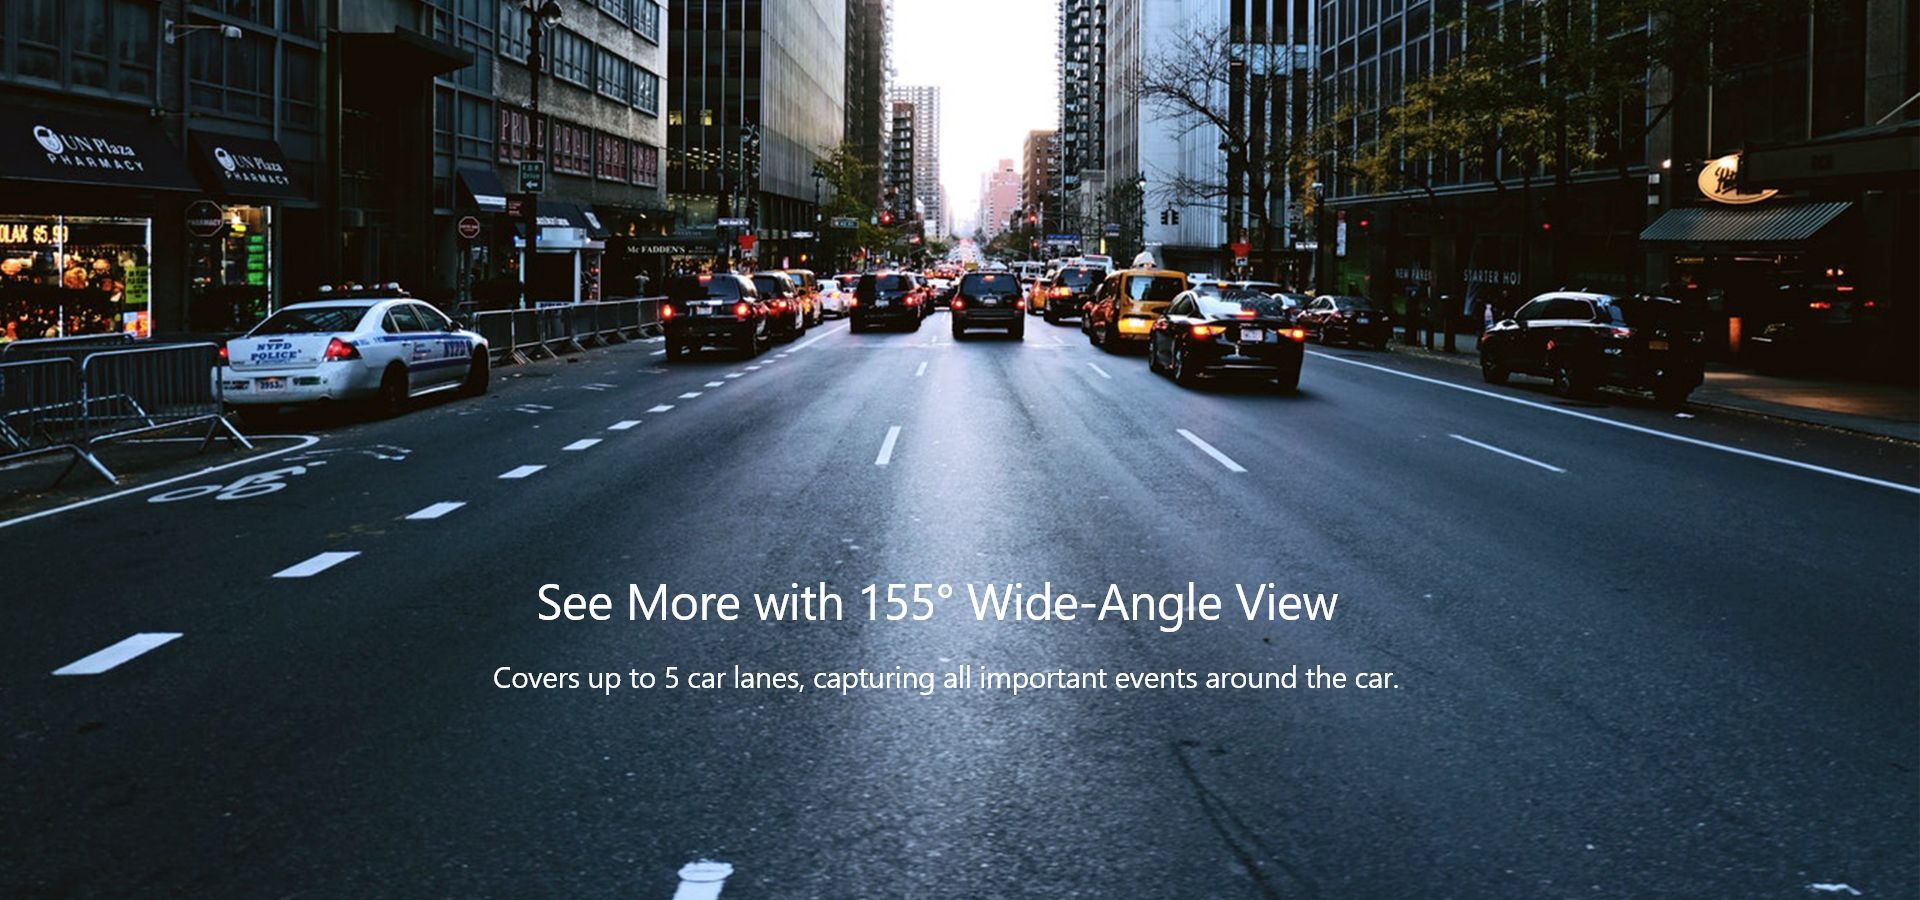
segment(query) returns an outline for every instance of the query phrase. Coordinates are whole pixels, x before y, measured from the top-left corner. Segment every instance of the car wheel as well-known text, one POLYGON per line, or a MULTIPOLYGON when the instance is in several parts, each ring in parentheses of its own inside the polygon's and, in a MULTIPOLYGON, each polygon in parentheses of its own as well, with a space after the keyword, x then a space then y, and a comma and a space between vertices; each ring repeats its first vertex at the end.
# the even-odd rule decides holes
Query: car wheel
POLYGON ((1110 353, 1117 353, 1118 337, 1116 325, 1110 323, 1102 332, 1102 337, 1100 345, 1103 349, 1110 353))
POLYGON ((490 384, 490 358, 484 350, 476 350, 472 355, 469 372, 462 386, 462 394, 471 398, 486 394, 490 384))
POLYGON ((957 319, 952 322, 951 329, 951 336, 953 340, 958 341, 964 337, 965 329, 957 319))
POLYGON ((1009 334, 1012 339, 1016 341, 1024 341, 1024 322, 1010 329, 1009 334))
POLYGON ((1568 363, 1563 361, 1555 364, 1553 371, 1553 390, 1557 395, 1570 399, 1579 399, 1592 395, 1592 386, 1581 372, 1568 363))
POLYGON ((1147 351, 1147 360, 1149 371, 1156 374, 1163 374, 1167 371, 1165 366, 1161 364, 1157 350, 1154 345, 1150 341, 1147 351))
POLYGON ((1502 386, 1508 382, 1510 374, 1508 370, 1493 363, 1483 356, 1481 363, 1481 368, 1484 382, 1502 386))
POLYGON ((1377 352, 1384 352, 1388 349, 1389 341, 1385 337, 1372 342, 1371 347, 1377 352))
POLYGON ((376 413, 383 417, 397 416, 404 411, 409 398, 408 378, 404 369, 396 364, 389 367, 383 375, 376 399, 376 413))
POLYGON ((1173 376, 1176 383, 1186 387, 1193 387, 1197 382, 1197 375, 1192 369, 1189 363, 1187 350, 1176 349, 1173 358, 1173 376))

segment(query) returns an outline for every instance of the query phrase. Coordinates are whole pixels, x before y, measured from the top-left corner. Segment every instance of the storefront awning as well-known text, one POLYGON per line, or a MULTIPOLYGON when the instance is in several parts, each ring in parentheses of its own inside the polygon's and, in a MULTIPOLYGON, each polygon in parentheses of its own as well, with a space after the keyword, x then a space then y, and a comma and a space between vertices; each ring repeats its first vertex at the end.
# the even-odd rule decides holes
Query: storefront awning
POLYGON ((1920 119, 1857 128, 1798 143, 1747 148, 1742 157, 1739 173, 1740 185, 1750 190, 1786 188, 1837 182, 1856 183, 1863 186, 1882 185, 1892 188, 1913 189, 1916 170, 1920 170, 1920 119))
POLYGON ((591 240, 604 240, 610 235, 602 226, 597 214, 591 208, 570 202, 553 200, 540 200, 537 205, 537 217, 541 229, 566 228, 580 230, 591 240))
POLYGON ((1645 229, 1640 236, 1641 243, 1676 245, 1720 245, 1744 249, 1757 249, 1804 244, 1848 209, 1852 205, 1846 202, 1803 203, 1734 207, 1691 207, 1671 209, 1645 229))
POLYGON ((215 194, 234 199, 285 200, 309 200, 311 195, 295 180, 281 147, 271 140, 199 131, 192 131, 191 144, 208 186, 215 194))
POLYGON ((494 170, 462 168, 456 173, 465 197, 479 210, 489 212, 504 212, 507 206, 506 188, 494 170))
POLYGON ((157 123, 142 114, 108 117, 32 109, 0 108, 0 181, 9 179, 138 189, 198 192, 201 188, 190 175, 181 156, 157 123))

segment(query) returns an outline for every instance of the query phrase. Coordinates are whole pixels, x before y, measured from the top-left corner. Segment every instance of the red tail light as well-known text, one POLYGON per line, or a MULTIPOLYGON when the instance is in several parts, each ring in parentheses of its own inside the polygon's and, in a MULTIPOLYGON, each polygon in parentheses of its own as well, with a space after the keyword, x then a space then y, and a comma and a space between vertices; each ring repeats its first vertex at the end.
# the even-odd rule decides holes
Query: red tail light
POLYGON ((957 296, 950 301, 950 306, 952 310, 957 311, 963 310, 965 306, 965 301, 961 298, 957 296))
POLYGON ((230 360, 230 354, 227 346, 223 344, 219 346, 217 352, 219 362, 222 366, 228 364, 230 360))
POLYGON ((1243 308, 1236 312, 1236 317, 1241 318, 1255 318, 1257 315, 1257 311, 1249 308, 1243 308))
POLYGON ((1063 298, 1071 296, 1071 289, 1063 287, 1053 288, 1049 295, 1058 298, 1063 298))
POLYGON ((1292 328, 1285 332, 1287 337, 1297 342, 1304 342, 1306 338, 1306 333, 1304 329, 1300 328, 1292 328))
POLYGON ((1209 339, 1223 334, 1225 330, 1224 326, 1199 324, 1191 325, 1190 332, 1191 337, 1198 339, 1209 339))
POLYGON ((1830 310, 1832 307, 1832 303, 1827 301, 1813 301, 1808 304, 1809 308, 1815 310, 1830 310))
POLYGON ((670 304, 663 304, 660 308, 660 317, 663 321, 672 320, 677 314, 675 308, 670 304))
POLYGON ((356 347, 336 337, 331 339, 323 355, 323 361, 337 361, 356 360, 362 358, 356 347))
POLYGON ((1632 338, 1634 332, 1631 327, 1621 326, 1611 326, 1610 329, 1611 336, 1622 339, 1632 338))
POLYGON ((919 305, 920 301, 919 297, 910 295, 906 300, 906 305, 910 307, 914 307, 919 305))
POLYGON ((1024 298, 1015 298, 1015 309, 1024 309, 1026 304, 1024 298))
POLYGON ((859 301, 855 298, 848 298, 845 305, 850 309, 859 307, 859 301))
POLYGON ((740 320, 746 320, 752 315, 752 306, 748 303, 743 301, 736 304, 734 311, 735 317, 740 320))
POLYGON ((772 302, 771 307, 775 313, 785 311, 786 305, 784 300, 777 299, 772 302))

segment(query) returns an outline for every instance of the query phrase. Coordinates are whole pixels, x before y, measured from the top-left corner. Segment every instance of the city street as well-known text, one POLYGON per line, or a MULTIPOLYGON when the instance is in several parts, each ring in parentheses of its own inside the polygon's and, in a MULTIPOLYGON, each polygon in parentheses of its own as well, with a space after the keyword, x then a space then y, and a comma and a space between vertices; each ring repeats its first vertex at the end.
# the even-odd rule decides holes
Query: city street
POLYGON ((1916 637, 1920 454, 1908 444, 1605 393, 1589 403, 1559 399, 1537 378, 1492 388, 1472 369, 1399 354, 1310 345, 1298 395, 1228 386, 1186 390, 1066 328, 1028 319, 1024 343, 985 333, 955 343, 940 313, 917 332, 853 334, 834 321, 751 361, 713 353, 670 364, 653 340, 498 371, 486 397, 428 400, 407 416, 346 424, 288 415, 254 430, 318 438, 260 441, 273 456, 66 509, 0 511, 9 569, 0 617, 0 699, 7 711, 0 896, 673 896, 687 862, 731 863, 725 897, 1770 897, 1920 895, 1920 637, 1916 637), (869 621, 862 586, 891 583, 1051 585, 1097 603, 1103 590, 1222 593, 1229 614, 1168 633, 1151 621, 977 622, 962 590, 927 621, 869 621), (1391 689, 914 691, 815 689, 815 672, 950 672, 1008 671, 1394 673, 1391 689), (845 596, 844 622, 630 622, 627 586, 742 595, 822 582, 845 596), (807 690, 500 689, 496 673, 665 671, 795 672, 807 690), (1332 622, 1245 622, 1231 586, 1269 582, 1283 592, 1340 594, 1332 622), (613 597, 613 621, 542 621, 544 586, 613 597), (151 637, 92 667, 81 662, 138 634, 151 637))

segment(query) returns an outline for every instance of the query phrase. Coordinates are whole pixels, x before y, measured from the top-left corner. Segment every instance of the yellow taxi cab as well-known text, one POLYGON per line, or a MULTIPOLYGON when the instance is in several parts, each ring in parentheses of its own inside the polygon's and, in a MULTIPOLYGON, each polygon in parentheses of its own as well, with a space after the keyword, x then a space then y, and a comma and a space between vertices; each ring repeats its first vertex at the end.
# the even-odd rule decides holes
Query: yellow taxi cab
POLYGON ((1126 347, 1146 348, 1154 325, 1174 299, 1190 287, 1187 275, 1177 271, 1149 268, 1137 268, 1113 272, 1100 285, 1082 322, 1082 329, 1092 345, 1114 352, 1126 347))
POLYGON ((804 269, 784 269, 783 271, 794 284, 799 294, 807 321, 810 326, 821 324, 824 320, 824 310, 820 301, 819 281, 815 272, 804 269))

